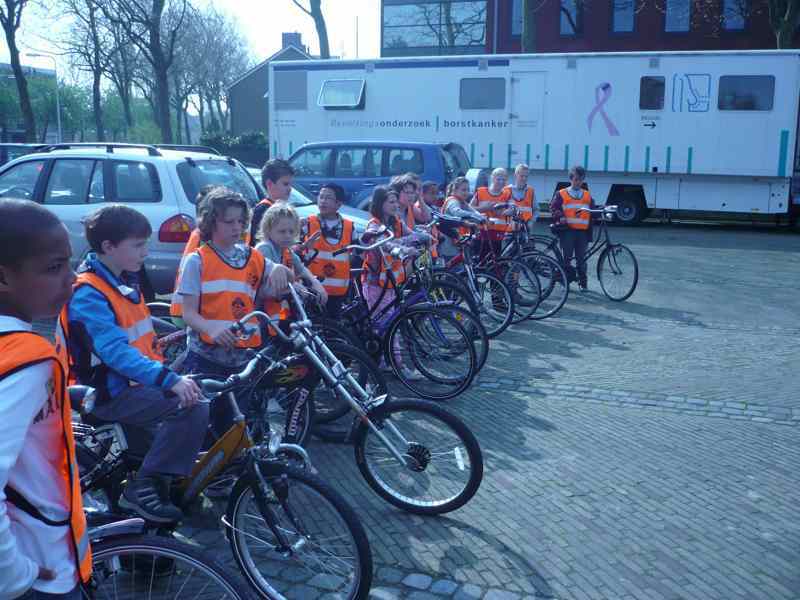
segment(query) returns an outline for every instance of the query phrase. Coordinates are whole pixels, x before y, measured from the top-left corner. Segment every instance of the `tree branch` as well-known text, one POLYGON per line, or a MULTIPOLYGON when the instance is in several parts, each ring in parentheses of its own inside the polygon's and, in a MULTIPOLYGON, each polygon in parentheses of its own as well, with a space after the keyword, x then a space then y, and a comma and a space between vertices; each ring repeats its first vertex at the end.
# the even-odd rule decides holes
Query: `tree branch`
POLYGON ((302 5, 300 4, 299 0, 292 0, 293 3, 304 12, 309 16, 313 16, 311 11, 307 9, 302 5))

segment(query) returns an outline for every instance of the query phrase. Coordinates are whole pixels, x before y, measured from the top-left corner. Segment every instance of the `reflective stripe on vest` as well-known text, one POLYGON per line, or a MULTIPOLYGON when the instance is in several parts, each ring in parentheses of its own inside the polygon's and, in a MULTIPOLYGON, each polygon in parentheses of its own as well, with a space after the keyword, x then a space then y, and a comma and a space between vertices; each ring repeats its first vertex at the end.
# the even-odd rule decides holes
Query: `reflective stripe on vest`
POLYGON ((590 213, 579 209, 583 208, 588 209, 591 205, 591 197, 588 191, 583 190, 581 199, 577 199, 571 196, 566 188, 562 188, 559 192, 562 199, 562 206, 566 222, 570 228, 580 230, 588 230, 591 216, 590 213))
MULTIPOLYGON (((381 258, 379 262, 378 281, 381 287, 392 287, 393 285, 388 275, 388 271, 392 273, 395 282, 398 286, 405 281, 406 277, 405 270, 402 259, 392 257, 389 251, 384 252, 380 247, 379 250, 381 258)), ((369 264, 365 255, 363 264, 362 283, 367 282, 368 276, 373 275, 374 277, 375 272, 369 264)), ((403 230, 401 221, 395 219, 394 232, 395 239, 402 237, 403 230)), ((382 225, 378 219, 372 218, 367 225, 382 225)))
MULTIPOLYGON (((139 303, 134 302, 125 296, 102 277, 93 272, 88 271, 79 274, 73 287, 76 291, 80 286, 88 285, 103 295, 113 312, 118 326, 125 331, 130 345, 135 348, 143 355, 157 362, 163 362, 163 356, 158 348, 157 339, 152 324, 151 315, 144 299, 143 294, 139 293, 139 303)), ((70 322, 67 313, 63 322, 70 322)), ((65 306, 62 312, 66 313, 69 306, 65 306)))
MULTIPOLYGON (((498 195, 492 195, 487 187, 482 187, 477 189, 476 195, 478 206, 492 205, 498 203, 505 203, 510 201, 511 195, 509 188, 505 187, 498 195)), ((513 226, 509 218, 493 210, 482 213, 488 218, 488 230, 493 231, 502 232, 506 233, 511 231, 513 226)))
MULTIPOLYGON (((352 244, 352 240, 354 228, 352 221, 342 218, 342 236, 336 244, 329 243, 323 234, 314 244, 312 252, 316 250, 316 255, 308 267, 312 274, 319 279, 329 296, 342 296, 346 294, 350 284, 350 256, 347 252, 334 257, 334 252, 352 244)), ((308 216, 308 237, 313 236, 316 232, 321 231, 321 223, 317 215, 308 216)))
POLYGON ((82 500, 78 466, 75 456, 75 446, 72 429, 71 416, 71 406, 68 398, 66 377, 68 362, 65 340, 57 326, 55 347, 42 337, 32 332, 12 332, 0 335, 0 379, 27 366, 49 361, 53 364, 53 393, 55 405, 60 408, 60 437, 64 444, 51 446, 53 451, 58 453, 57 459, 60 473, 59 482, 65 496, 64 503, 68 508, 68 515, 64 515, 70 529, 73 554, 75 558, 77 572, 81 581, 88 582, 92 571, 92 561, 88 534, 82 500))
POLYGON ((531 186, 527 186, 526 188, 524 197, 520 200, 515 199, 513 196, 513 186, 507 186, 511 193, 511 198, 517 209, 520 219, 525 222, 531 220, 533 216, 533 211, 534 191, 531 186))
MULTIPOLYGON (((211 322, 225 323, 230 325, 255 309, 255 299, 265 271, 265 258, 258 252, 247 246, 248 257, 244 266, 240 268, 233 267, 226 263, 209 244, 200 247, 197 252, 201 260, 201 289, 199 313, 202 318, 211 322)), ((261 343, 261 336, 257 332, 247 339, 237 339, 236 347, 243 348, 259 347, 261 343)), ((201 340, 209 344, 215 343, 204 331, 200 336, 201 340)))

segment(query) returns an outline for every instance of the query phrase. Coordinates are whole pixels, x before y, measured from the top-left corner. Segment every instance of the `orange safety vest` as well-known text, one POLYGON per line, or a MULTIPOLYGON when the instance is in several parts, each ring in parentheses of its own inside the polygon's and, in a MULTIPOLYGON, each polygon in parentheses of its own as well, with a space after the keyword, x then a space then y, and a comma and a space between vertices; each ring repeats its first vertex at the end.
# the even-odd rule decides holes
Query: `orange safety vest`
POLYGON ((583 190, 581 199, 577 199, 571 196, 565 187, 558 192, 561 196, 563 204, 563 211, 568 227, 577 230, 587 230, 590 224, 591 214, 585 211, 578 211, 582 208, 589 209, 591 206, 591 197, 589 191, 583 190))
MULTIPOLYGON (((265 272, 265 259, 261 254, 248 246, 248 257, 244 266, 240 268, 232 267, 220 257, 211 245, 207 244, 200 247, 197 252, 201 259, 201 291, 199 307, 199 313, 206 321, 230 325, 255 309, 255 299, 265 272)), ((253 348, 261 345, 261 335, 255 332, 251 337, 245 340, 237 339, 236 348, 253 348)), ((204 332, 199 335, 201 340, 209 344, 214 344, 213 340, 204 332)))
MULTIPOLYGON (((352 244, 354 225, 352 221, 342 218, 342 234, 340 240, 335 244, 330 244, 322 234, 313 246, 311 252, 316 251, 316 255, 308 267, 312 274, 319 279, 329 296, 342 296, 346 294, 350 284, 350 258, 349 253, 343 253, 334 257, 334 252, 352 244)), ((316 232, 321 231, 321 222, 317 215, 308 216, 308 237, 313 236, 316 232)))
MULTIPOLYGON (((183 314, 182 300, 182 295, 177 292, 186 257, 195 252, 203 243, 201 239, 199 229, 195 228, 192 232, 189 239, 185 245, 175 280, 173 293, 171 297, 170 316, 182 318, 183 314)), ((249 231, 244 231, 242 238, 243 243, 249 246, 251 237, 249 231)))
MULTIPOLYGON (((158 345, 157 338, 152 324, 151 315, 143 294, 139 293, 139 303, 134 302, 125 296, 99 275, 90 271, 79 273, 73 287, 73 291, 85 285, 92 287, 103 295, 114 313, 117 325, 126 333, 129 344, 136 349, 143 355, 155 361, 163 363, 164 358, 158 345)), ((68 305, 62 309, 60 323, 65 335, 69 335, 68 330, 68 305)), ((134 381, 131 385, 137 385, 134 381)))
MULTIPOLYGON (((35 506, 18 503, 16 507, 43 522, 56 526, 70 526, 72 549, 75 558, 77 572, 81 581, 88 583, 92 570, 92 558, 85 516, 82 503, 79 469, 75 454, 75 445, 72 428, 70 404, 67 391, 67 378, 68 362, 66 343, 58 327, 55 347, 44 338, 34 332, 18 331, 0 334, 0 379, 29 366, 50 361, 53 366, 53 394, 56 406, 61 410, 61 439, 64 443, 52 446, 53 452, 58 454, 60 469, 59 481, 53 483, 63 489, 69 512, 68 517, 60 521, 48 521, 35 506)), ((19 496, 18 491, 11 494, 19 496)))
MULTIPOLYGON (((405 271, 402 259, 392 257, 390 252, 384 252, 382 248, 378 248, 378 252, 382 255, 379 264, 379 284, 384 288, 392 285, 387 273, 391 272, 397 285, 399 285, 404 282, 406 278, 405 271)), ((367 283, 367 279, 368 273, 374 273, 365 256, 363 264, 362 284, 367 283)), ((403 230, 401 221, 395 218, 394 231, 394 237, 398 238, 402 237, 403 230)), ((383 225, 378 219, 372 218, 368 224, 383 225)))
MULTIPOLYGON (((482 187, 477 189, 476 193, 478 206, 491 205, 501 202, 509 202, 511 198, 510 190, 506 187, 497 195, 492 195, 487 187, 482 187)), ((507 233, 511 231, 513 226, 508 217, 504 216, 498 212, 492 210, 484 213, 488 220, 488 230, 503 233, 507 233)))
MULTIPOLYGON (((265 307, 264 311, 272 318, 278 318, 282 321, 288 320, 291 315, 291 308, 287 300, 277 300, 272 298, 268 298, 265 303, 265 307)), ((294 271, 294 265, 292 257, 292 253, 290 249, 286 248, 282 250, 281 259, 281 264, 289 269, 296 278, 297 274, 294 271)), ((269 334, 273 336, 277 335, 272 326, 269 326, 269 334)))
POLYGON ((533 217, 534 190, 529 184, 526 188, 524 197, 520 200, 514 199, 512 186, 508 186, 511 201, 513 202, 519 214, 520 219, 524 222, 530 221, 533 217))
MULTIPOLYGON (((447 198, 443 206, 442 212, 446 215, 449 207, 452 203, 455 203, 457 207, 463 209, 461 201, 457 198, 452 196, 447 198)), ((459 226, 457 230, 460 236, 465 236, 470 233, 470 229, 465 226, 459 226)))

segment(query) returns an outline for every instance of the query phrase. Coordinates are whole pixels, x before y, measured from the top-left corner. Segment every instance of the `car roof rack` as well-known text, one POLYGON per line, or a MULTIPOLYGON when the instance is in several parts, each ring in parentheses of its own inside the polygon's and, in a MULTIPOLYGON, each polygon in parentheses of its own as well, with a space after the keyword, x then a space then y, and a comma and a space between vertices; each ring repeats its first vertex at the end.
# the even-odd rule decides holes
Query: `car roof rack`
POLYGON ((214 148, 208 146, 194 145, 166 144, 155 144, 155 147, 161 149, 179 151, 206 153, 217 155, 222 155, 219 151, 214 148))
POLYGON ((123 150, 130 149, 142 149, 147 150, 149 156, 163 156, 156 146, 145 144, 115 143, 93 142, 82 142, 80 143, 62 143, 47 145, 39 149, 38 152, 43 153, 60 150, 64 150, 86 148, 105 148, 107 153, 114 153, 115 149, 123 150))

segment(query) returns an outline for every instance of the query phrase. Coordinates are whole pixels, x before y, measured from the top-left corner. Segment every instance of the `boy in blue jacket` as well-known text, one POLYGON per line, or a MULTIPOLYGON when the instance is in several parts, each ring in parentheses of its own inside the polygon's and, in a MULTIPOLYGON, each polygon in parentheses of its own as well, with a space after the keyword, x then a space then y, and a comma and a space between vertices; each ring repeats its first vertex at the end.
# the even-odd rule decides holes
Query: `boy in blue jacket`
POLYGON ((142 214, 124 205, 109 205, 90 215, 85 222, 86 237, 92 250, 79 268, 73 296, 61 317, 67 332, 73 371, 80 383, 93 386, 98 390, 98 400, 92 414, 100 419, 146 429, 152 436, 152 443, 136 476, 125 488, 118 504, 153 522, 174 522, 182 517, 181 511, 170 501, 168 493, 171 477, 189 475, 203 442, 208 422, 208 405, 200 402, 200 391, 194 380, 178 375, 163 364, 163 357, 157 345, 150 314, 135 278, 147 255, 147 244, 152 231, 150 224, 142 214))

